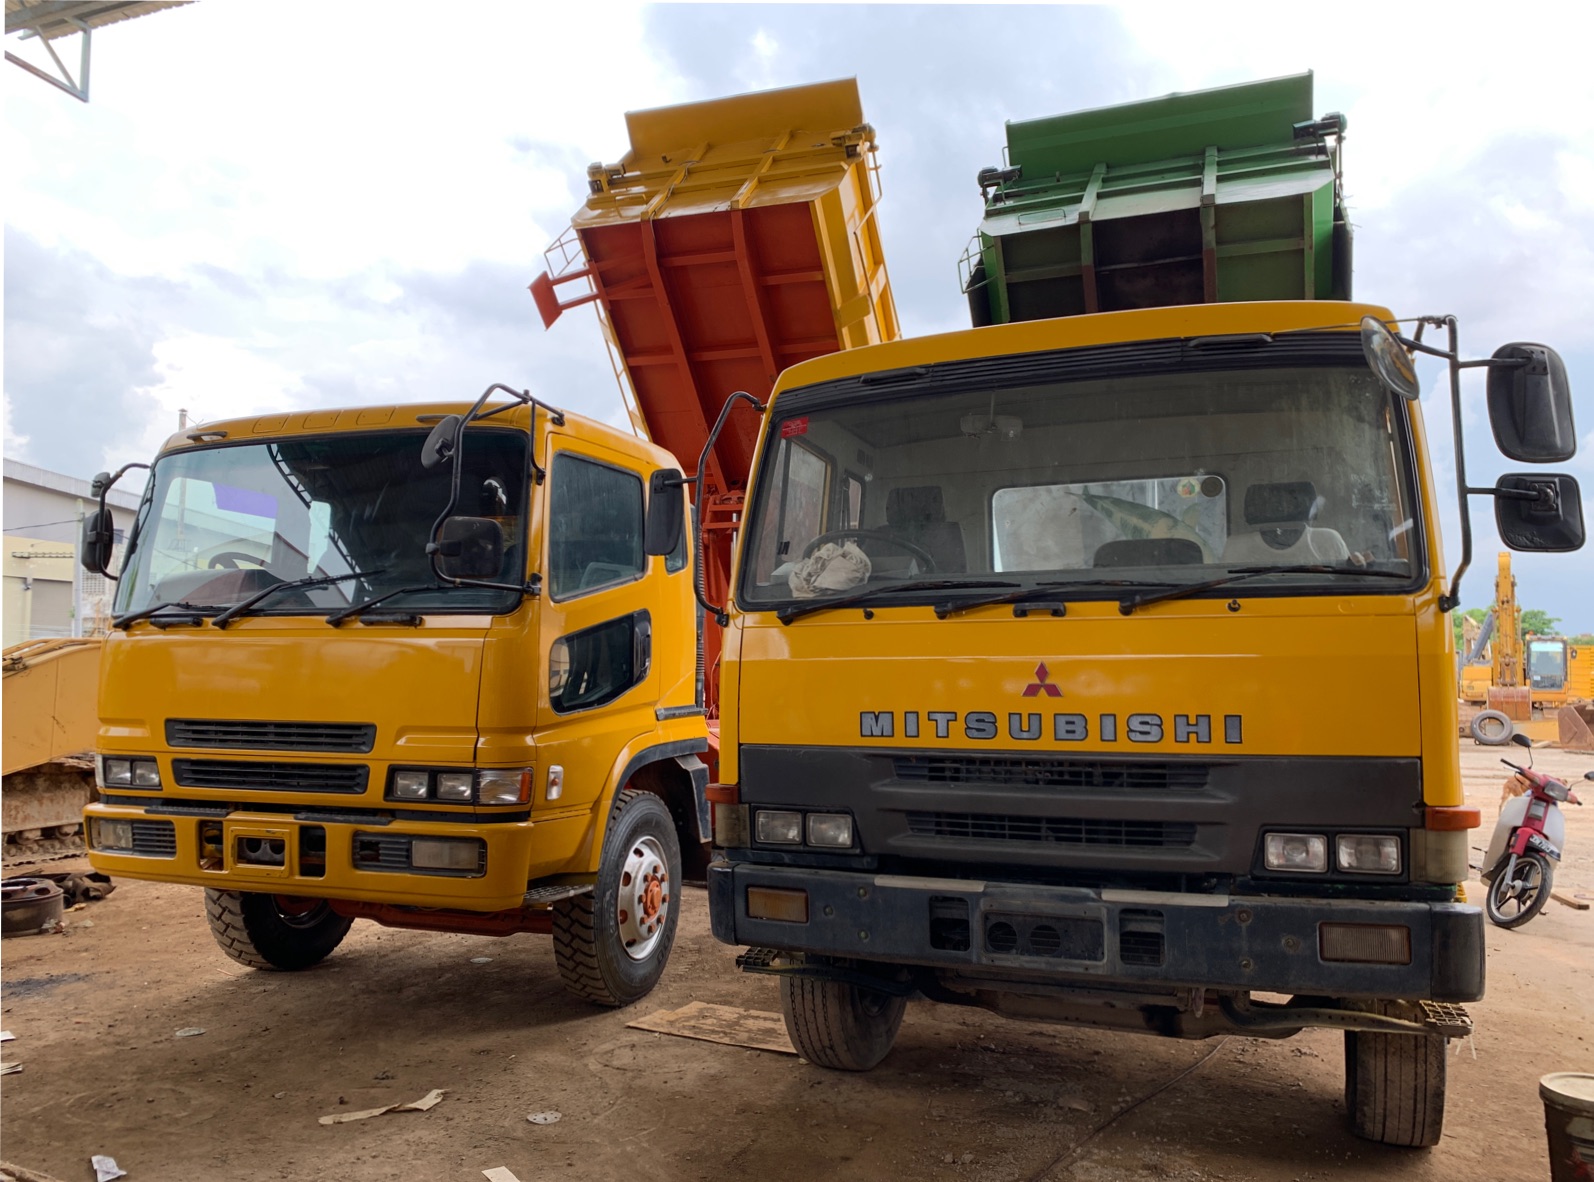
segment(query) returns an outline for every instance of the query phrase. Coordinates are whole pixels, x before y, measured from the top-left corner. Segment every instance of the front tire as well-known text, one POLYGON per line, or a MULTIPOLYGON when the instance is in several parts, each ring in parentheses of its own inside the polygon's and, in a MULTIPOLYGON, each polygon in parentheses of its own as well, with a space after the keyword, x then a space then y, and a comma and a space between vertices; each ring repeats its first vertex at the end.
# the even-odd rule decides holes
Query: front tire
MULTIPOLYGON (((1442 1130, 1446 1091, 1446 1042, 1442 1036, 1396 1034, 1362 1031, 1344 1032, 1346 1073, 1345 1100, 1354 1134, 1365 1139, 1399 1147, 1430 1147, 1438 1143, 1442 1130)), ((1382 1002, 1374 1012, 1403 1017, 1409 1016, 1398 1003, 1382 1002)))
POLYGON ((672 946, 677 923, 681 857, 673 820, 666 804, 654 794, 627 789, 618 794, 607 833, 594 892, 556 903, 552 911, 555 959, 566 987, 574 994, 597 1005, 620 1008, 648 995, 663 974, 672 946))
POLYGON ((1497 925, 1507 929, 1521 926, 1536 916, 1545 906, 1552 889, 1553 870, 1548 860, 1538 852, 1528 852, 1517 857, 1508 874, 1504 868, 1494 876, 1485 899, 1485 911, 1491 921, 1497 925))
POLYGON ((215 941, 234 961, 259 970, 296 971, 306 969, 325 959, 344 939, 354 920, 336 914, 325 900, 205 889, 206 916, 215 941))
POLYGON ((780 977, 783 1014, 789 1037, 800 1054, 810 1062, 829 1068, 859 1072, 871 1070, 889 1053, 902 1023, 907 1000, 845 982, 791 976, 780 977))

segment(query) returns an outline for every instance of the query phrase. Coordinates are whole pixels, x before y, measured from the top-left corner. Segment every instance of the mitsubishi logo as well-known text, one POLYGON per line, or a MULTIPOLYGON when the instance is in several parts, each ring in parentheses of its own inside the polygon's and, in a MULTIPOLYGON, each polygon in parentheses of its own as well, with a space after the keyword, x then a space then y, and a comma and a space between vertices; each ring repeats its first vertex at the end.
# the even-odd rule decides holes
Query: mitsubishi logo
POLYGON ((1055 697, 1059 698, 1063 696, 1059 687, 1048 681, 1049 671, 1044 663, 1039 663, 1035 670, 1035 681, 1026 686, 1022 695, 1027 698, 1039 696, 1055 697))

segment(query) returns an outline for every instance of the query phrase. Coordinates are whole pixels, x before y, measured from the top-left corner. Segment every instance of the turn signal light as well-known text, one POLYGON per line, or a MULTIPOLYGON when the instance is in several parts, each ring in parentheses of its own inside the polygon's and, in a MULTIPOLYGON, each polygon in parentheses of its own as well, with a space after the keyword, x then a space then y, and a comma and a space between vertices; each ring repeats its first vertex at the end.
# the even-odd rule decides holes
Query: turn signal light
POLYGON ((749 918, 806 924, 808 920, 808 898, 806 890, 757 887, 749 886, 746 892, 747 911, 749 918))
POLYGON ((1402 925, 1373 925, 1334 923, 1320 923, 1319 928, 1320 958, 1327 962, 1338 962, 1405 965, 1411 963, 1411 944, 1410 929, 1402 925))

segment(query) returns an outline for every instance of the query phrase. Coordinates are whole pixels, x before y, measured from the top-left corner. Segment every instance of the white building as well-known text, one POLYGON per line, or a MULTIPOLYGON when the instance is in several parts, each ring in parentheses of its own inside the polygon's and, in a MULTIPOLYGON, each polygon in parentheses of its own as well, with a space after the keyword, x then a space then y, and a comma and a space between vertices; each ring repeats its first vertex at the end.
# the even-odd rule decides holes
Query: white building
MULTIPOLYGON (((5 647, 30 639, 96 634, 105 630, 114 583, 82 569, 77 560, 83 517, 97 507, 89 480, 56 473, 8 458, 4 460, 3 512, 5 545, 3 571, 3 639, 5 647)), ((115 512, 118 545, 140 499, 143 473, 134 472, 107 495, 107 506, 115 512)), ((119 545, 111 568, 115 571, 120 559, 119 545)))

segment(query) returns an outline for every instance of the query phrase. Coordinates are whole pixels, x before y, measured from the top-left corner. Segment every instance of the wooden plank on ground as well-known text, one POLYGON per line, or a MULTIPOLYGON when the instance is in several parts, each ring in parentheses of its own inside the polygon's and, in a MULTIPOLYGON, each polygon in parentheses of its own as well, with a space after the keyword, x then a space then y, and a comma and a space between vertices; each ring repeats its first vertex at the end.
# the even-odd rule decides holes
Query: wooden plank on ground
POLYGON ((693 1039, 793 1055, 798 1054, 787 1035, 782 1016, 778 1013, 758 1011, 695 1001, 675 1010, 660 1011, 628 1023, 628 1027, 693 1039))

